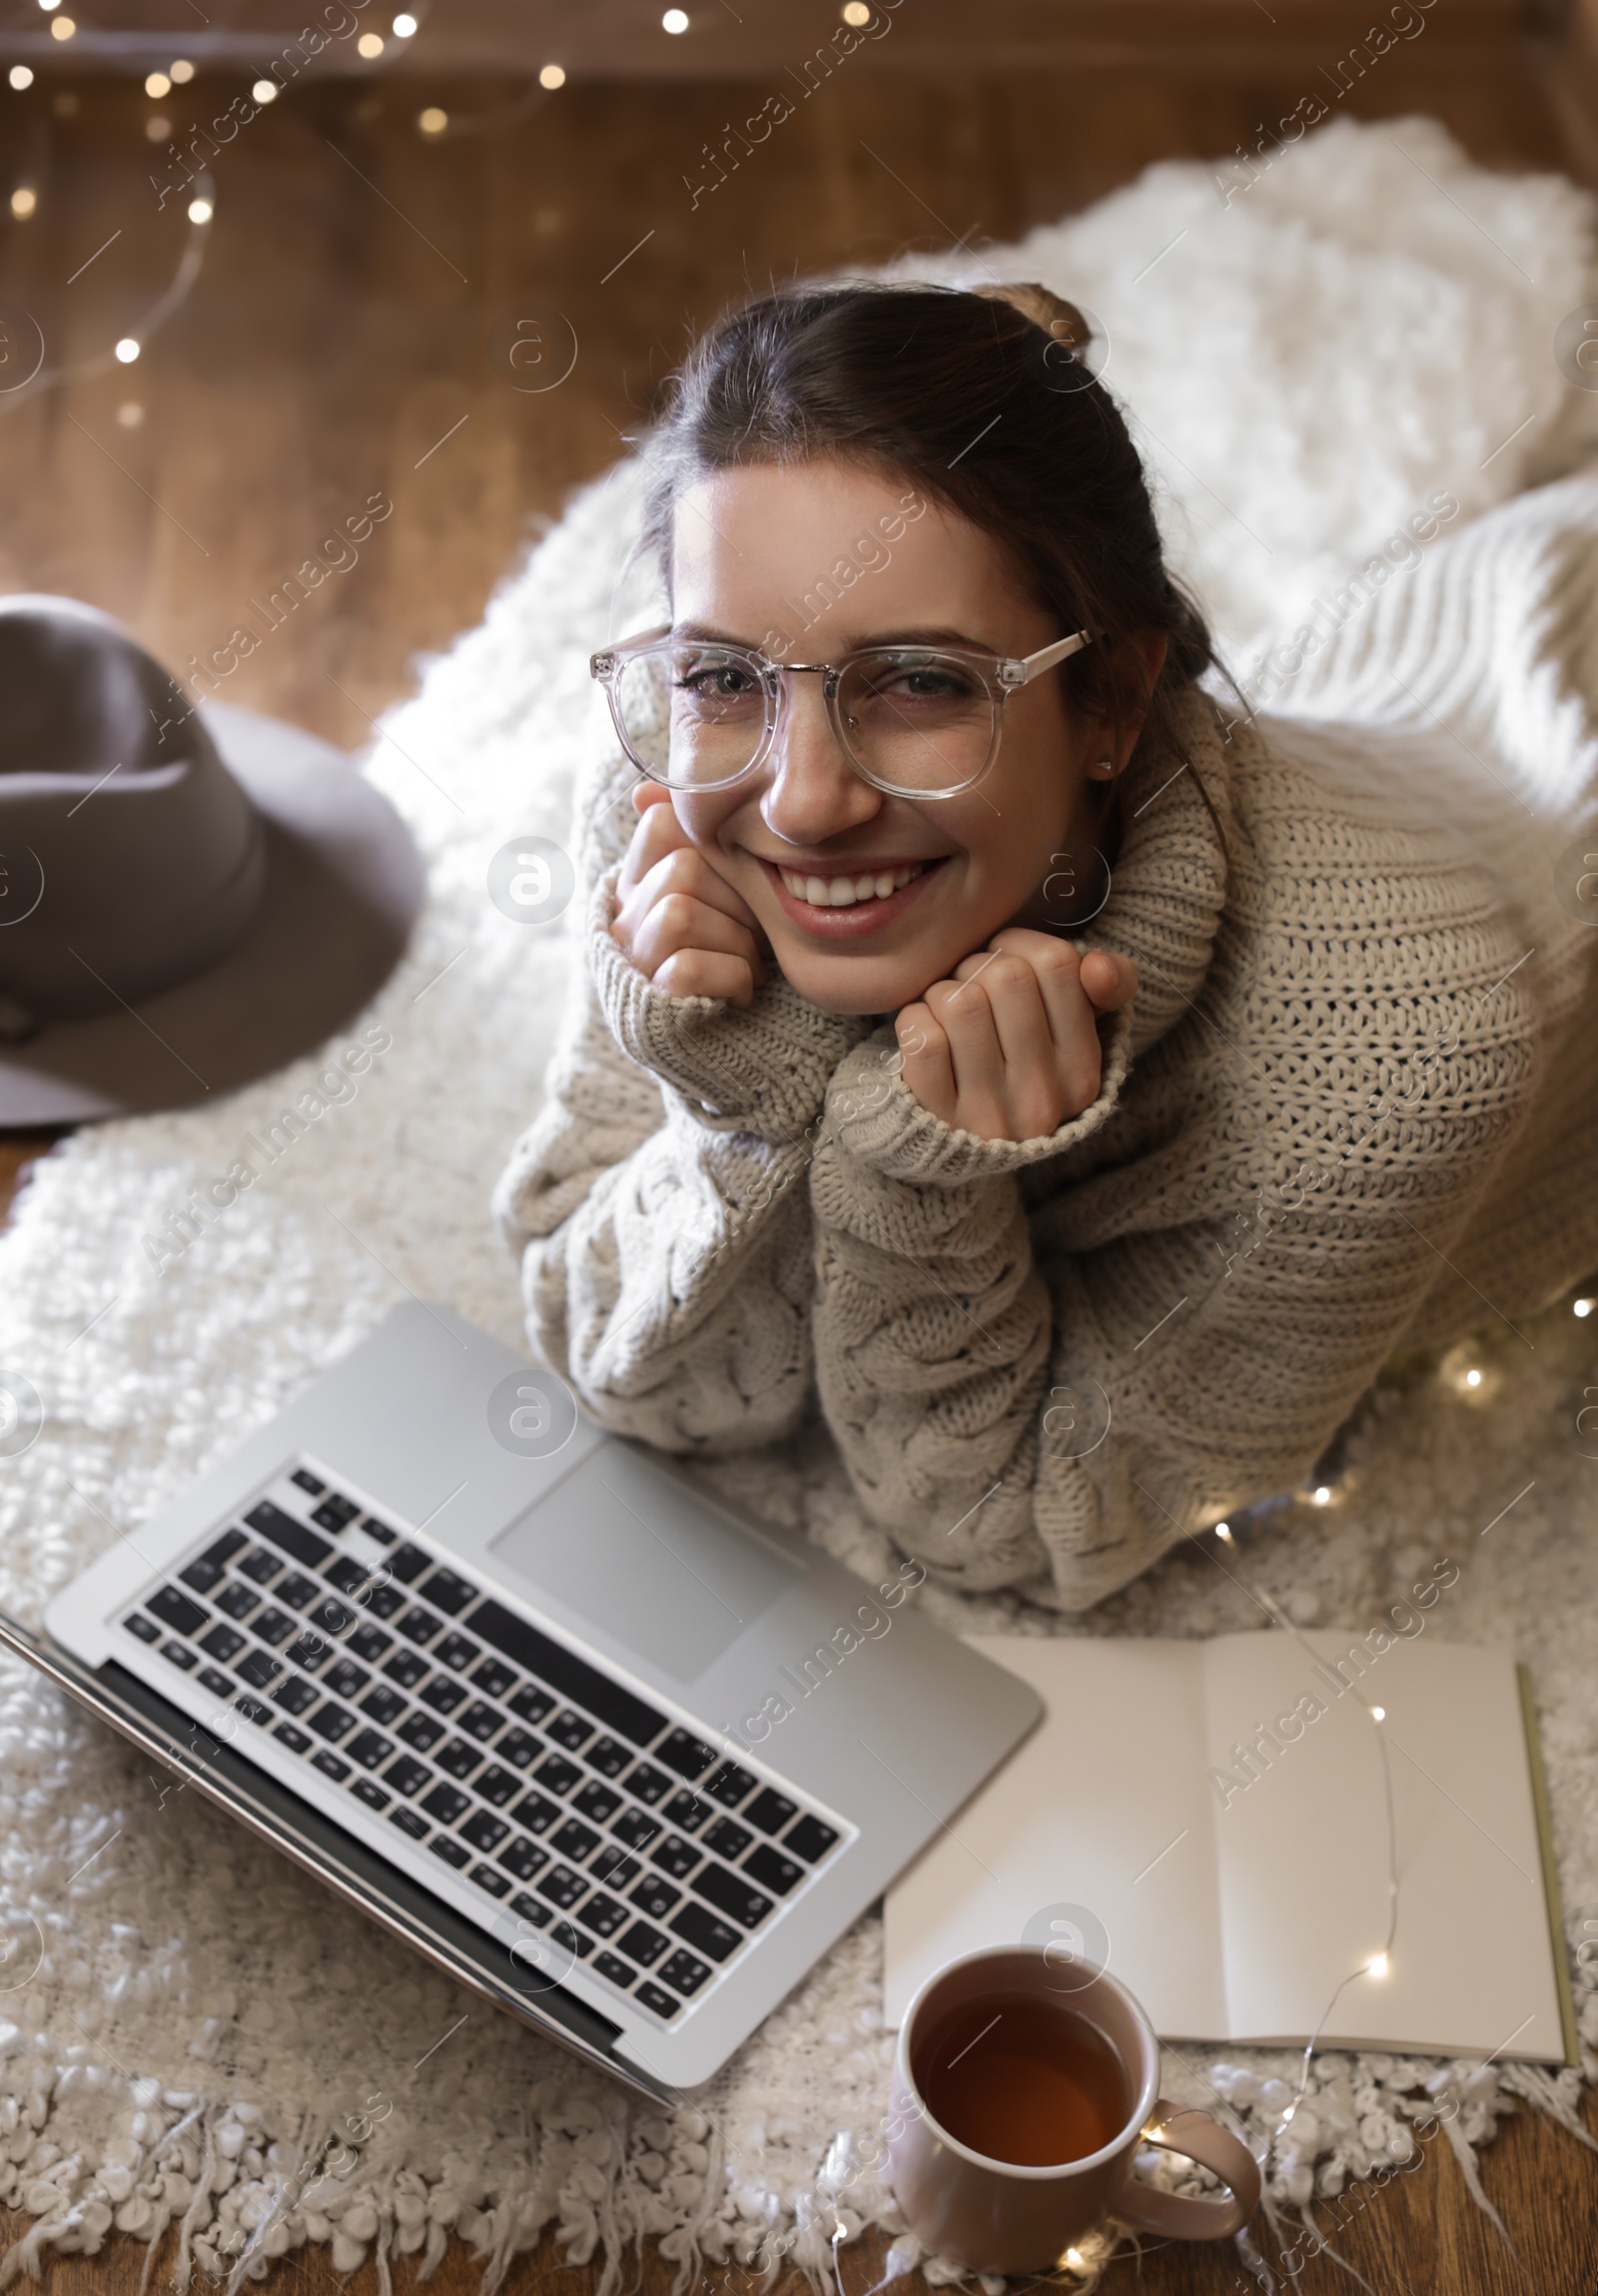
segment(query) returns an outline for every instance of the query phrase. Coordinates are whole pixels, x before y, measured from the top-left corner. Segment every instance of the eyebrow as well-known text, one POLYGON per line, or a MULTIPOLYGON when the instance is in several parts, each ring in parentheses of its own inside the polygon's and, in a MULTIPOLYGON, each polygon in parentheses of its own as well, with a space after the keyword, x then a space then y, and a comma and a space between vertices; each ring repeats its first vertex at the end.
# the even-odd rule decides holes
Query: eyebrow
MULTIPOLYGON (((1002 655, 1005 650, 971 633, 945 626, 896 629, 861 639, 842 650, 852 652, 877 647, 914 646, 946 646, 1002 655)), ((673 625, 672 634, 674 638, 737 646, 750 651, 760 651, 760 640, 737 636, 708 624, 690 621, 673 625)), ((789 643, 798 644, 800 639, 796 638, 789 643)))

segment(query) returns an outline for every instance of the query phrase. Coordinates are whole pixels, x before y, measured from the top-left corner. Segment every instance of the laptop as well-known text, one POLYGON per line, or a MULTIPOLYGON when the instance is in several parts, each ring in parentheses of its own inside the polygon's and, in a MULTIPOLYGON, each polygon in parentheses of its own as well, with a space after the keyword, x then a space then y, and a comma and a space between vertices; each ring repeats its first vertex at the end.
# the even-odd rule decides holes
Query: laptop
POLYGON ((738 1520, 669 1459, 592 1426, 564 1384, 438 1304, 408 1301, 153 1519, 128 1532, 49 1603, 40 1635, 0 1616, 0 1641, 453 1977, 647 2094, 662 2098, 705 2081, 1030 1730, 1042 1710, 1032 1689, 930 1624, 907 1597, 925 1572, 914 1560, 871 1587, 803 1540, 738 1520))

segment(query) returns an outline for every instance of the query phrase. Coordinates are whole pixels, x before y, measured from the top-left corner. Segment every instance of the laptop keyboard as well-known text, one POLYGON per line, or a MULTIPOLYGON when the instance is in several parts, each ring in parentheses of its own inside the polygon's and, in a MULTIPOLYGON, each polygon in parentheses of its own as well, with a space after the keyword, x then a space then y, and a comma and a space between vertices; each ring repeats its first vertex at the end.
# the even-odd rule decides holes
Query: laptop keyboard
POLYGON ((306 1765, 436 1858, 481 1895, 484 1925, 506 1907, 651 2015, 666 2023, 765 1934, 786 1901, 845 1844, 841 1832, 790 1785, 722 1753, 620 1682, 507 1609, 459 1568, 420 1548, 301 1464, 255 1504, 121 1620, 122 1626, 306 1765))

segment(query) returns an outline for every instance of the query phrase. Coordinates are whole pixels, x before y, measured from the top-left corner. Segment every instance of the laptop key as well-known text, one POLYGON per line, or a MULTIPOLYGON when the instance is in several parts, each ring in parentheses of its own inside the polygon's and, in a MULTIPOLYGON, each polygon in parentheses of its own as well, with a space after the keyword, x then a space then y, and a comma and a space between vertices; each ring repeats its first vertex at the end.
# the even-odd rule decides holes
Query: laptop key
POLYGON ((270 1540, 297 1561, 312 1568, 319 1568, 334 1550, 328 1541, 293 1518, 271 1501, 263 1500, 245 1514, 244 1521, 264 1538, 270 1540))
POLYGON ((361 1625, 349 1636, 346 1647, 356 1657, 369 1664, 377 1664, 393 1646, 393 1638, 378 1627, 368 1622, 361 1625))
POLYGON ((757 1927, 773 1910, 773 1901, 737 1874, 710 1859, 694 1879, 694 1893, 745 1928, 757 1927))
POLYGON ((545 1726, 548 1735, 569 1752, 578 1752, 594 1732, 594 1726, 584 1717, 566 1708, 553 1717, 545 1726))
POLYGON ((556 1865, 536 1885, 537 1892, 561 1909, 566 1911, 585 1895, 588 1885, 586 1877, 575 1873, 563 1865, 556 1865))
POLYGON ((300 1467, 293 1472, 290 1479, 300 1488, 311 1495, 320 1497, 327 1488, 326 1483, 306 1467, 300 1467))
POLYGON ((608 1949, 595 1954, 593 1970, 620 1989, 625 1989, 633 1983, 637 1973, 631 1966, 608 1949))
POLYGON ((670 1919, 668 1925, 673 1932, 718 1963, 727 1959, 743 1941, 739 1931, 693 1900, 688 1900, 670 1919))
POLYGON ((521 1782, 514 1773, 494 1765, 483 1771, 474 1783, 474 1791, 479 1798, 497 1808, 502 1807, 520 1788, 521 1782))
POLYGON ((718 1818, 701 1838, 705 1847, 727 1861, 735 1861, 747 1849, 754 1838, 749 1831, 728 1818, 718 1818))
POLYGON ((657 1876, 647 1875, 630 1893, 631 1902, 654 1919, 662 1919, 681 1901, 682 1893, 657 1876))
MULTIPOLYGON (((160 1637, 160 1629, 149 1619, 136 1613, 123 1621, 125 1628, 137 1638, 148 1644, 156 1643, 160 1637)), ((201 1616, 203 1622, 205 1615, 202 1611, 201 1616)))
POLYGON ((401 1590, 392 1585, 374 1581, 366 1588, 361 1597, 362 1607, 375 1616, 386 1621, 393 1619, 397 1612, 404 1607, 406 1598, 401 1590))
POLYGON ((607 1736, 599 1738, 588 1750, 586 1758, 588 1765, 606 1778, 615 1779, 627 1767, 632 1758, 632 1750, 607 1736))
POLYGON ((462 1844, 445 1834, 435 1834, 428 1843, 428 1849, 445 1863, 458 1871, 468 1866, 471 1862, 470 1852, 462 1844))
POLYGON ((237 1653, 246 1647, 246 1638, 230 1627, 218 1623, 212 1627, 211 1631, 200 1639, 200 1647, 209 1655, 223 1664, 230 1662, 237 1653))
POLYGON ((641 1871, 638 1860, 619 1850, 614 1844, 604 1843, 588 1862, 588 1871, 596 1883, 615 1889, 625 1888, 641 1871))
POLYGON ((452 1785, 440 1782, 424 1800, 422 1808, 441 1825, 450 1826, 470 1807, 469 1798, 452 1785))
POLYGON ((182 1582, 198 1594, 209 1595, 213 1589, 224 1578, 225 1560, 217 1561, 201 1556, 178 1573, 182 1582))
POLYGON ((425 1765, 406 1755, 396 1761, 385 1774, 385 1783, 397 1792, 408 1799, 430 1780, 432 1774, 425 1765))
POLYGON ((369 1729, 362 1731, 347 1744, 346 1752, 365 1769, 374 1769, 395 1751, 394 1742, 378 1731, 369 1729))
POLYGON ((498 1852, 498 1863, 518 1880, 529 1881, 548 1863, 549 1853, 542 1848, 520 1836, 514 1838, 498 1852))
POLYGON ((473 1632, 564 1699, 583 1708, 603 1727, 638 1746, 648 1745, 666 1725, 663 1715, 615 1681, 490 1598, 475 1604, 467 1620, 473 1632))
POLYGON ((316 1768, 337 1783, 343 1783, 351 1774, 350 1764, 324 1748, 313 1756, 313 1763, 316 1768))
POLYGON ((804 1868, 768 1844, 762 1844, 747 1860, 742 1871, 763 1887, 782 1897, 791 1891, 804 1876, 804 1868))
POLYGON ((356 1556, 340 1554, 334 1557, 325 1568, 323 1576, 343 1594, 354 1596, 372 1574, 366 1565, 356 1556))
POLYGON ((534 1778, 556 1795, 566 1797, 572 1792, 582 1775, 576 1766, 561 1756, 549 1755, 533 1774, 534 1778))
POLYGON ((388 1807, 391 1797, 369 1778, 357 1778, 351 1790, 354 1796, 379 1813, 388 1807))
POLYGON ((390 1554, 386 1567, 394 1577, 408 1585, 414 1582, 429 1566, 432 1558, 422 1551, 407 1543, 402 1543, 390 1554))
POLYGON ((302 1633, 285 1653, 291 1662, 309 1671, 316 1671, 333 1656, 336 1647, 315 1633, 302 1633))
POLYGON ((200 1670, 198 1677, 199 1682, 221 1700, 231 1700, 235 1692, 235 1686, 229 1677, 213 1667, 205 1667, 200 1670))
POLYGON ((599 1837, 593 1830, 573 1819, 568 1819, 551 1837, 551 1847, 561 1856, 575 1862, 585 1860, 598 1843, 599 1837))
POLYGON ((629 1919, 628 1909, 618 1901, 602 1892, 594 1892, 575 1917, 586 1927, 601 1938, 608 1938, 629 1919))
POLYGON ((657 1804, 674 1783, 670 1776, 646 1763, 641 1763, 621 1782, 639 1801, 651 1805, 657 1804))
POLYGON ((388 1813, 390 1822, 412 1839, 421 1840, 426 1837, 428 1830, 426 1821, 413 1809, 405 1805, 400 1805, 388 1813))
POLYGON ((180 1636, 193 1637, 207 1624, 209 1615, 203 1606, 171 1585, 160 1588, 146 1599, 146 1607, 156 1619, 180 1636))
POLYGON ((650 1861, 675 1879, 682 1880, 702 1863, 702 1854, 697 1846, 674 1835, 668 1835, 649 1851, 650 1861))
POLYGON ((468 1878, 480 1888, 497 1899, 502 1899, 510 1893, 511 1881, 491 1867, 479 1863, 471 1868, 468 1878))
POLYGON ((548 1927, 553 1918, 550 1909, 525 1893, 517 1893, 510 1898, 511 1909, 523 1919, 540 1928, 548 1927))
POLYGON ((318 1583, 299 1572, 291 1572, 280 1579, 274 1589, 275 1600, 299 1611, 321 1595, 322 1589, 318 1583))
POLYGON ((678 1789, 661 1808, 661 1817, 668 1823, 685 1832, 694 1832, 714 1814, 713 1807, 687 1789, 678 1789))
MULTIPOLYGON (((508 1702, 509 1710, 525 1722, 538 1725, 555 1709, 556 1701, 546 1692, 530 1685, 517 1692, 508 1702)), ((631 1750, 627 1749, 626 1759, 631 1760, 631 1750)))
POLYGON ((612 1822, 611 1830, 629 1849, 642 1850, 661 1832, 659 1823, 638 1810, 629 1808, 612 1822))
POLYGON ((379 1682, 361 1702, 362 1710, 381 1726, 392 1727, 406 1710, 402 1696, 387 1685, 379 1682))
POLYGON ((381 1544, 388 1548, 396 1543, 397 1534, 388 1526, 371 1514, 363 1519, 363 1529, 381 1544))
POLYGON ((356 1614, 345 1601, 332 1597, 325 1597, 314 1605, 307 1615, 308 1625, 329 1636, 338 1636, 355 1623, 356 1614))
POLYGON ((839 1839, 838 1832, 814 1816, 805 1814, 783 1839, 782 1848, 787 1854, 812 1865, 826 1855, 839 1839))
POLYGON ((480 1646, 456 1631, 451 1631, 435 1646, 432 1655, 435 1662, 445 1665, 460 1673, 481 1655, 480 1646))
POLYGON ((458 1828, 461 1838, 485 1855, 490 1854, 506 1837, 510 1831, 506 1823, 485 1810, 478 1810, 458 1828))
POLYGON ((769 1835, 775 1835, 796 1815, 797 1805, 773 1789, 766 1788, 740 1813, 744 1821, 769 1835))
POLYGON ((458 1740, 452 1740, 433 1756, 433 1760, 453 1777, 460 1780, 467 1778, 482 1763, 482 1756, 476 1748, 458 1740))
POLYGON ((687 1779, 697 1779, 715 1762, 715 1750, 681 1728, 675 1728, 654 1750, 654 1758, 687 1779))
POLYGON ((256 1638, 277 1647, 297 1628, 297 1621, 289 1614, 274 1607, 270 1607, 260 1613, 253 1624, 252 1631, 256 1638))
POLYGON ((669 1941, 665 1934, 639 1918, 616 1939, 616 1950, 647 1966, 651 1966, 668 1947, 669 1941))
POLYGON ((412 1691, 428 1672, 428 1663, 419 1653, 412 1650, 400 1650, 385 1664, 383 1671, 386 1677, 398 1683, 403 1689, 412 1691))
POLYGON ((335 1743, 344 1737, 355 1725, 357 1717, 348 1710, 331 1702, 319 1709, 310 1719, 310 1728, 320 1736, 335 1743))
POLYGON ((531 1832, 542 1832, 562 1814, 558 1806, 542 1794, 528 1793, 510 1812, 511 1818, 531 1832))
POLYGON ((679 1949, 659 1971, 660 1978, 681 1992, 692 1995, 711 1974, 708 1967, 686 1951, 679 1949))
POLYGON ((424 1645, 439 1633, 442 1621, 433 1614, 415 1605, 397 1621, 397 1631, 417 1645, 424 1645))
POLYGON ((597 1825, 605 1825, 622 1804, 622 1797, 611 1788, 589 1781, 573 1798, 573 1807, 585 1818, 597 1825))
POLYGON ((342 1658, 323 1678, 324 1688, 333 1695, 354 1700, 371 1681, 370 1674, 347 1658, 342 1658))
POLYGON ((444 1725, 424 1715, 413 1713, 399 1727, 398 1736, 418 1752, 428 1752, 445 1734, 444 1725))
POLYGON ((741 1803, 758 1782, 754 1774, 731 1762, 723 1762, 704 1784, 702 1791, 724 1807, 734 1808, 741 1803))
POLYGON ((418 1694, 422 1702, 438 1713, 449 1715, 462 1703, 466 1696, 465 1689, 458 1683, 443 1676, 429 1682, 418 1694))
POLYGON ((356 1503, 336 1493, 330 1493, 322 1505, 314 1510, 312 1520, 337 1535, 362 1511, 356 1503))
POLYGON ((191 1672, 197 1664, 197 1654, 187 1646, 175 1640, 169 1640, 161 1646, 161 1655, 182 1671, 191 1672))
POLYGON ((586 1958, 593 1952, 593 1940, 569 1921, 564 1919, 558 1919, 553 1922, 549 1933, 552 1939, 565 1946, 581 1958, 586 1958))
POLYGON ((518 1768, 525 1768, 543 1749, 541 1741, 526 1731, 514 1726, 496 1743, 495 1754, 500 1760, 514 1764, 518 1768))
POLYGON ((458 1615, 476 1595, 478 1590, 468 1582, 449 1570, 439 1567, 415 1587, 417 1598, 423 1598, 450 1617, 458 1615))
POLYGON ((680 2005, 675 1998, 651 1980, 646 1979, 637 1986, 633 1997, 656 2015, 668 2021, 677 2014, 680 2005))
POLYGON ((485 1703, 475 1702, 458 1715, 456 1727, 468 1733, 480 1742, 485 1743, 494 1737, 503 1725, 503 1715, 485 1703))
POLYGON ((261 1586, 269 1585, 283 1568, 282 1556, 263 1546, 254 1549, 236 1566, 242 1575, 261 1586))
POLYGON ((291 1714, 298 1716, 317 1703, 321 1693, 318 1686, 299 1676, 289 1676, 273 1693, 274 1702, 283 1707, 291 1714))
POLYGON ((470 1676, 472 1684, 484 1697, 501 1701, 514 1684, 516 1678, 512 1670, 497 1658, 487 1658, 470 1676))
POLYGON ((250 1613, 260 1607, 261 1598, 255 1589, 239 1581, 229 1581, 213 1599, 218 1609, 237 1622, 241 1622, 249 1617, 250 1613))
POLYGON ((240 1693, 234 1702, 237 1711, 252 1722, 263 1726, 272 1721, 272 1710, 260 1700, 246 1693, 240 1693))
POLYGON ((294 1753, 303 1755, 310 1751, 313 1743, 307 1734, 288 1721, 281 1721, 275 1725, 273 1735, 284 1743, 294 1753))
POLYGON ((253 1649, 239 1662, 237 1671, 242 1679, 257 1689, 266 1689, 283 1671, 282 1663, 265 1650, 253 1649))

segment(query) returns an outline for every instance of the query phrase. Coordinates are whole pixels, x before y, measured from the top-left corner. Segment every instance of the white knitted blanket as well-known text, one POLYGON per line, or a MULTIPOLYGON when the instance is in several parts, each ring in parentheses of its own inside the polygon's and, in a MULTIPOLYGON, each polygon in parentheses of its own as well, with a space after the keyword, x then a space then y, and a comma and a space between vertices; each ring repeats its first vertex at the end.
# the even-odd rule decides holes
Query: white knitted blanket
MULTIPOLYGON (((490 2277, 552 2225, 578 2261, 655 2233, 678 2259, 793 2255, 820 2272, 835 2224, 897 2223, 873 2164, 890 2046, 881 2026, 880 1922, 864 1917, 689 2111, 644 2109, 553 2046, 458 1993, 193 1795, 176 1791, 17 1664, 0 1666, 0 2200, 35 2220, 8 2260, 182 2224, 182 2271, 249 2269, 305 2240, 330 2241, 341 2271, 373 2248, 438 2257, 452 2229, 483 2252, 490 2277)), ((590 487, 391 723, 370 768, 410 820, 430 863, 431 899, 409 956, 378 1005, 394 1048, 232 1208, 158 1276, 142 1240, 315 1079, 315 1062, 210 1109, 84 1131, 41 1164, 0 1247, 0 1365, 31 1380, 46 1410, 41 1439, 0 1466, 0 1604, 34 1619, 52 1590, 361 1335, 404 1289, 442 1299, 512 1342, 519 1336, 515 1273, 488 1225, 487 1196, 509 1142, 534 1108, 568 955, 562 927, 512 925, 485 894, 488 860, 513 836, 564 837, 574 763, 596 704, 584 663, 626 606, 615 585, 637 506, 626 466, 590 487)), ((1368 556, 1437 486, 1471 515, 1576 459, 1598 400, 1566 389, 1549 348, 1558 319, 1592 296, 1587 205, 1567 184, 1475 171, 1432 124, 1327 128, 1226 203, 1205 167, 1162 166, 1088 215, 985 260, 1077 298, 1109 325, 1112 381, 1138 415, 1176 546, 1239 656, 1368 556)), ((1567 1904, 1598 1903, 1598 1752, 1589 1717, 1598 1467, 1575 1432, 1593 1329, 1562 1308, 1530 1333, 1534 1351, 1495 1328, 1467 1388, 1449 1365, 1379 1389, 1329 1507, 1284 1506, 1243 1535, 1242 1565, 1300 1620, 1363 1628, 1418 1570, 1446 1552, 1462 1567, 1443 1633, 1516 1647, 1537 1680, 1567 1904)), ((1409 2156, 1408 2124, 1449 2081, 1463 2100, 1448 2135, 1469 2158, 1519 2091, 1572 2125, 1578 2078, 1327 2054, 1271 2165, 1273 2205, 1286 2211, 1409 2156)), ((931 1598, 938 1616, 965 1631, 1212 1634, 1257 1622, 1251 1604, 1191 1549, 1076 1625, 997 1602, 931 1598)), ((841 1558, 884 1568, 833 1459, 751 1457, 717 1471, 735 1500, 791 1514, 841 1558)), ((1171 2055, 1166 2092, 1211 2105, 1218 2090, 1258 2153, 1278 2128, 1289 2059, 1171 2055)))

